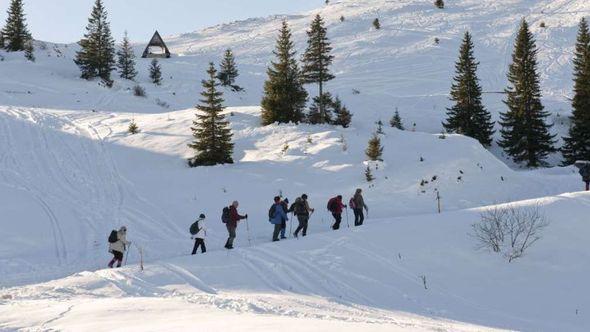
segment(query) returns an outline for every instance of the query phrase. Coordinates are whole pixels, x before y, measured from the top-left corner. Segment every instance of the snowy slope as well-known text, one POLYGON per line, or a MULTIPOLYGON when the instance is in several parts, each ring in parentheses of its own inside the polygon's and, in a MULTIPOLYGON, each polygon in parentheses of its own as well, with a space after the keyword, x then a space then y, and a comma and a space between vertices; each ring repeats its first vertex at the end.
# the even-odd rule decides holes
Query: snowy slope
MULTIPOLYGON (((512 264, 488 252, 474 250, 474 240, 469 235, 471 223, 478 218, 479 209, 375 221, 361 229, 345 229, 335 233, 311 235, 307 238, 274 244, 269 243, 230 252, 218 252, 151 263, 141 273, 136 266, 114 271, 82 272, 67 278, 37 285, 1 290, 0 297, 12 297, 0 305, 0 328, 23 327, 66 330, 75 330, 90 323, 82 318, 84 314, 108 315, 107 309, 127 311, 126 306, 132 305, 144 309, 134 316, 128 314, 118 315, 118 325, 140 330, 147 327, 143 321, 148 316, 155 319, 152 329, 159 329, 164 315, 184 329, 187 314, 218 331, 220 316, 232 321, 238 317, 245 325, 244 330, 250 330, 251 316, 263 314, 268 320, 263 329, 310 330, 335 329, 339 321, 352 330, 413 331, 429 330, 444 331, 485 330, 447 321, 451 319, 479 325, 528 331, 586 331, 590 323, 588 312, 590 306, 585 279, 589 271, 586 235, 590 230, 584 214, 590 204, 590 195, 581 192, 515 203, 522 208, 539 204, 552 223, 544 236, 524 259, 512 264), (420 277, 426 276, 427 290, 420 277), (398 312, 410 312, 418 317, 398 312)), ((108 330, 114 326, 106 322, 99 329, 108 330)))

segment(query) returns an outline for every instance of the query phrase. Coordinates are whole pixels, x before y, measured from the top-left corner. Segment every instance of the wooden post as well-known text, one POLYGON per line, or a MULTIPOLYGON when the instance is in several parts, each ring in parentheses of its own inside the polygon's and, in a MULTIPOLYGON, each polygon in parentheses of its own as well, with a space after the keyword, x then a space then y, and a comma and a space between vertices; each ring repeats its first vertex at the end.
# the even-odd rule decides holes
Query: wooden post
POLYGON ((437 189, 436 193, 437 195, 436 200, 437 198, 438 212, 440 215, 441 211, 441 199, 439 191, 437 189))

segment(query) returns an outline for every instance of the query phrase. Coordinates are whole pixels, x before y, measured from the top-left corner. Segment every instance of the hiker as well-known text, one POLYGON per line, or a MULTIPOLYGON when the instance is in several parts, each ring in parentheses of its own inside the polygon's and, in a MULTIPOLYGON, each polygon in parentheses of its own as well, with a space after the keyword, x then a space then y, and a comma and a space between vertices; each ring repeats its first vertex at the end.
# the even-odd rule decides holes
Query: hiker
POLYGON ((269 210, 269 222, 274 225, 273 238, 273 242, 279 241, 279 234, 281 230, 283 221, 287 221, 288 219, 286 212, 284 209, 283 205, 279 196, 275 196, 273 204, 269 210))
POLYGON ((333 226, 332 227, 333 230, 337 230, 340 228, 340 224, 342 220, 342 212, 345 207, 347 206, 342 203, 342 195, 338 195, 338 196, 331 198, 328 203, 327 207, 328 209, 332 214, 335 220, 335 222, 333 226))
POLYGON ((349 205, 353 210, 355 218, 355 223, 354 221, 355 226, 359 226, 363 225, 364 220, 364 216, 363 209, 368 212, 368 207, 365 203, 362 194, 362 189, 358 188, 354 195, 350 200, 349 205))
POLYGON ((233 242, 236 236, 236 229, 239 221, 248 218, 247 214, 243 216, 238 213, 237 209, 239 205, 238 201, 234 201, 229 208, 225 208, 222 216, 222 222, 226 223, 226 227, 228 231, 229 236, 225 246, 226 249, 233 249, 233 242))
POLYGON ((113 259, 109 262, 108 267, 113 268, 114 263, 117 262, 116 268, 121 267, 123 260, 124 254, 131 242, 126 240, 126 235, 127 229, 124 225, 117 231, 113 230, 109 238, 109 251, 114 255, 113 259))
POLYGON ((303 194, 302 196, 297 198, 295 202, 290 206, 289 212, 293 212, 293 214, 297 217, 299 224, 295 231, 293 235, 297 238, 300 231, 302 231, 302 236, 305 237, 307 232, 308 222, 309 222, 310 214, 314 212, 314 209, 310 207, 307 200, 308 198, 307 194, 303 194))
POLYGON ((194 236, 190 237, 195 239, 195 243, 193 248, 192 255, 196 254, 199 247, 201 247, 201 253, 205 253, 206 251, 205 241, 204 240, 206 236, 206 226, 205 221, 206 217, 204 214, 200 214, 199 218, 191 225, 190 232, 194 236))
MULTIPOLYGON (((282 239, 286 239, 287 237, 285 236, 287 224, 287 220, 285 219, 284 218, 281 224, 280 238, 282 239)), ((282 202, 281 200, 281 205, 285 213, 285 215, 287 215, 289 210, 289 205, 288 207, 289 202, 288 198, 285 198, 282 202)))

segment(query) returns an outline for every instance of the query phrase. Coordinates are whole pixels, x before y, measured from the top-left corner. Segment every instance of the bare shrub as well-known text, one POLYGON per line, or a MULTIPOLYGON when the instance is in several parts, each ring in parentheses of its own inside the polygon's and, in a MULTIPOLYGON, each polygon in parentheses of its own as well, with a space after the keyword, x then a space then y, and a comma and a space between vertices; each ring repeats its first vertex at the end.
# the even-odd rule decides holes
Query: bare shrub
POLYGON ((497 206, 482 212, 480 221, 472 225, 473 231, 473 235, 478 242, 478 249, 484 249, 485 248, 501 254, 510 262, 517 258, 522 257, 528 249, 541 238, 542 231, 549 225, 549 221, 542 212, 540 206, 536 205, 529 207, 519 207, 511 204, 503 206, 497 206))
POLYGON ((143 97, 145 97, 146 96, 146 92, 144 88, 143 87, 139 85, 135 85, 133 88, 133 90, 134 96, 143 97))

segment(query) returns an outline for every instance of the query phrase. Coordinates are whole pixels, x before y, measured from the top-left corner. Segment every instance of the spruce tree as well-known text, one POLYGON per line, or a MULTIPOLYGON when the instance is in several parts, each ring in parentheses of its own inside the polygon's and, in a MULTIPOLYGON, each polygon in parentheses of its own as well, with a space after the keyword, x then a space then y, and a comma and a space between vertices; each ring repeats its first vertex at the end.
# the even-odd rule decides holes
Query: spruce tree
POLYGON ((372 161, 382 161, 381 156, 382 158, 383 148, 381 145, 381 140, 378 134, 375 133, 369 141, 368 146, 365 152, 367 157, 372 161))
POLYGON ((492 140, 494 122, 491 121, 491 115, 485 108, 482 103, 482 92, 477 75, 477 71, 478 63, 475 59, 473 52, 473 44, 470 33, 466 31, 460 50, 459 58, 455 66, 455 73, 454 82, 451 87, 451 100, 455 103, 452 107, 447 109, 447 116, 446 123, 443 123, 444 128, 449 132, 453 132, 465 135, 477 139, 483 146, 490 147, 492 140))
POLYGON ((333 111, 335 115, 335 118, 333 122, 334 125, 342 126, 344 128, 348 128, 350 125, 352 119, 352 115, 347 108, 337 96, 336 98, 333 102, 333 111))
POLYGON ((434 4, 437 8, 442 9, 444 9, 445 5, 443 0, 435 0, 434 4))
POLYGON ((27 44, 32 38, 27 26, 23 6, 23 0, 12 0, 7 13, 8 16, 4 27, 1 33, 3 36, 5 50, 9 52, 24 51, 26 50, 27 44))
POLYGON ((112 85, 111 72, 115 67, 115 42, 111 35, 110 25, 107 19, 107 12, 103 5, 102 0, 96 0, 90 17, 89 17, 85 35, 78 43, 81 48, 76 54, 75 62, 81 70, 81 78, 85 79, 100 78, 110 86, 112 85))
POLYGON ((132 47, 129 41, 128 37, 127 32, 125 32, 123 40, 119 50, 118 49, 117 55, 118 59, 117 66, 119 69, 120 77, 124 79, 130 80, 134 80, 138 73, 135 68, 135 55, 132 47))
POLYGON ((392 128, 396 128, 400 130, 405 130, 401 117, 397 109, 396 110, 393 117, 392 117, 390 121, 390 125, 392 128))
POLYGON ((569 136, 563 138, 564 144, 562 151, 564 158, 564 165, 572 164, 578 160, 590 160, 590 33, 587 21, 583 17, 580 22, 573 63, 574 63, 574 95, 572 105, 573 108, 571 120, 571 126, 569 130, 569 136))
POLYGON ((332 124, 333 120, 334 105, 334 101, 331 94, 328 91, 319 96, 314 97, 307 116, 307 122, 310 124, 332 124), (321 107, 323 107, 323 112, 321 111, 321 107))
POLYGON ((232 155, 233 151, 232 135, 229 123, 222 113, 224 109, 223 102, 223 93, 218 90, 219 84, 217 80, 217 72, 213 63, 211 63, 207 71, 208 79, 202 81, 203 91, 200 95, 203 97, 197 107, 200 112, 196 116, 197 120, 193 121, 193 125, 192 129, 194 141, 188 146, 195 150, 195 157, 189 160, 189 164, 191 167, 233 163, 232 155))
POLYGON ((377 18, 375 18, 373 22, 373 25, 376 30, 379 30, 381 27, 380 20, 377 18))
POLYGON ((292 34, 286 21, 283 21, 275 49, 273 53, 276 58, 267 70, 268 77, 264 85, 264 95, 261 103, 262 109, 262 125, 268 125, 276 122, 283 123, 287 123, 292 122, 297 123, 302 121, 304 116, 303 110, 304 110, 308 95, 302 84, 300 73, 295 55, 294 46, 292 39, 292 34))
POLYGON ((25 49, 25 58, 30 61, 34 63, 36 59, 34 55, 34 48, 33 44, 32 39, 26 42, 25 49))
POLYGON ((129 125, 128 128, 128 132, 133 135, 139 133, 140 131, 138 126, 134 120, 132 120, 129 125))
POLYGON ((324 113, 326 104, 324 104, 325 98, 323 98, 324 94, 324 84, 336 77, 330 72, 329 68, 333 61, 334 57, 331 53, 332 49, 327 36, 327 30, 321 16, 317 15, 311 25, 310 29, 307 33, 308 37, 307 48, 303 56, 303 67, 302 69, 304 82, 307 84, 317 83, 319 90, 318 96, 320 119, 326 119, 327 117, 324 113))
POLYGON ((367 181, 367 182, 371 182, 375 180, 375 178, 372 173, 371 169, 369 165, 368 164, 365 170, 365 177, 367 181))
POLYGON ((245 90, 239 86, 235 84, 236 80, 239 75, 238 69, 235 62, 235 58, 231 49, 227 49, 225 53, 221 64, 220 65, 220 69, 218 74, 218 78, 222 86, 226 87, 230 87, 234 92, 239 92, 245 90))
POLYGON ((151 62, 150 67, 150 71, 149 76, 152 82, 156 85, 161 85, 162 81, 162 76, 161 67, 157 59, 155 57, 151 62))
POLYGON ((518 33, 512 58, 512 63, 509 68, 508 75, 509 86, 505 91, 508 97, 504 102, 509 110, 505 113, 501 113, 501 139, 499 144, 512 159, 518 163, 525 162, 527 167, 536 167, 544 165, 547 155, 556 151, 554 147, 554 135, 549 134, 551 126, 544 121, 550 114, 545 111, 541 101, 541 95, 536 56, 537 52, 534 37, 529 30, 528 23, 523 19, 518 33))

